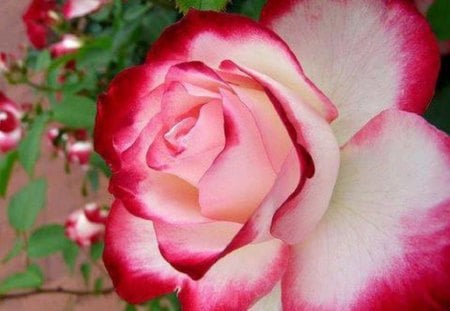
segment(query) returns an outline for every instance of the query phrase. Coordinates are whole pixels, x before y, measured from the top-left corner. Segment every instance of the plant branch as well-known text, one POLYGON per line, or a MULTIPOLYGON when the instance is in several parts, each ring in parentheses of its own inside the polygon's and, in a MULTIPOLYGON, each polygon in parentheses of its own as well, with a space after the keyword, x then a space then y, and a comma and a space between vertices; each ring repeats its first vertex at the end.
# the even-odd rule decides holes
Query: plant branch
POLYGON ((68 289, 61 287, 54 288, 47 288, 37 289, 32 291, 24 292, 17 293, 5 294, 0 295, 0 301, 10 299, 15 299, 27 297, 36 295, 45 294, 61 294, 81 296, 100 295, 106 295, 114 292, 114 288, 112 287, 96 291, 68 289))

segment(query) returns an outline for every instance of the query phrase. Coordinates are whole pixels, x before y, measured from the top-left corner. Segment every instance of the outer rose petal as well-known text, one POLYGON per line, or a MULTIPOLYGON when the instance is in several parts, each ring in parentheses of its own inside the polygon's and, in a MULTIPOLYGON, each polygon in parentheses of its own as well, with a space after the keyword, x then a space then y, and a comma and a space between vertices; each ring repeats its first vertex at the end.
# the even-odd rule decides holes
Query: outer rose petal
POLYGON ((217 262, 205 276, 196 282, 191 280, 180 292, 179 298, 184 310, 246 310, 259 299, 270 292, 283 274, 288 261, 289 255, 288 248, 279 240, 274 239, 263 243, 248 245, 228 255, 217 262))
POLYGON ((123 207, 120 201, 115 201, 110 212, 106 226, 105 245, 103 259, 118 294, 127 301, 133 303, 142 303, 162 294, 170 293, 180 287, 185 282, 186 277, 177 271, 168 264, 159 253, 152 222, 144 219, 133 216, 123 207))
POLYGON ((250 311, 281 311, 282 309, 281 292, 281 284, 277 284, 272 290, 271 292, 262 298, 253 306, 248 310, 250 311))
POLYGON ((262 23, 272 29, 287 42, 303 65, 307 76, 329 97, 339 110, 339 118, 334 122, 333 127, 340 143, 344 143, 369 120, 383 110, 396 107, 408 111, 419 113, 424 112, 433 94, 440 63, 438 47, 429 26, 426 21, 416 10, 413 5, 401 0, 351 0, 343 1, 321 0, 293 0, 281 1, 269 0, 262 14, 262 23))
POLYGON ((307 103, 311 105, 328 120, 334 119, 337 115, 336 109, 329 101, 304 75, 299 63, 288 47, 277 35, 250 19, 235 15, 211 12, 204 12, 191 10, 181 21, 169 27, 152 47, 147 57, 147 63, 171 61, 185 62, 190 61, 200 61, 213 68, 218 68, 224 57, 241 65, 246 66, 268 75, 293 90, 307 103))
POLYGON ((294 247, 289 268, 282 283, 283 305, 286 310, 445 310, 450 306, 450 138, 426 123, 422 118, 410 113, 392 110, 382 113, 367 124, 342 150, 341 171, 330 207, 322 221, 307 241, 294 247))
POLYGON ((159 253, 151 221, 141 219, 131 215, 117 200, 113 205, 107 224, 104 261, 119 295, 126 300, 132 303, 144 302, 159 295, 179 289, 179 297, 184 310, 246 310, 262 296, 268 293, 278 281, 283 273, 287 264, 288 256, 288 249, 279 241, 275 240, 246 247, 231 254, 217 262, 211 270, 199 281, 193 281, 170 266, 159 253))

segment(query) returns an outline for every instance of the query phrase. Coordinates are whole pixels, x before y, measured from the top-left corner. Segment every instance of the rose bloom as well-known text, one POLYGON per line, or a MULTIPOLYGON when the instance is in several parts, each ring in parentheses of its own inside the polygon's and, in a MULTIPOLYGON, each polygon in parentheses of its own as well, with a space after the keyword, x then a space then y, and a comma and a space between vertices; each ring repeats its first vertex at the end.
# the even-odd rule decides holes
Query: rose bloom
POLYGON ((176 290, 183 310, 417 310, 446 309, 450 304, 450 138, 420 117, 432 97, 439 68, 439 51, 429 26, 410 1, 358 0, 337 1, 325 0, 268 0, 259 22, 231 14, 193 11, 165 31, 149 52, 145 64, 125 70, 114 79, 106 93, 99 100, 95 131, 95 149, 106 159, 112 170, 110 189, 115 198, 106 226, 104 261, 119 295, 131 303, 139 303, 176 290))
POLYGON ((97 10, 110 1, 108 0, 67 0, 63 7, 63 14, 66 19, 71 19, 89 14, 97 10))
POLYGON ((19 143, 22 136, 22 132, 21 121, 22 112, 20 106, 7 97, 0 91, 0 153, 5 153, 17 147, 18 143, 19 143))
POLYGON ((89 162, 90 156, 93 150, 92 142, 88 141, 68 141, 66 145, 66 154, 68 162, 74 164, 79 164, 82 166, 87 166, 89 162))
POLYGON ((32 0, 22 18, 25 24, 28 38, 32 44, 36 49, 40 49, 44 48, 47 44, 48 37, 51 31, 50 26, 53 23, 54 19, 51 12, 56 9, 56 0, 32 0))
POLYGON ((85 205, 84 209, 77 210, 70 214, 65 223, 65 232, 67 237, 71 240, 75 242, 80 246, 90 246, 91 244, 102 240, 104 235, 104 225, 107 215, 107 211, 102 209, 97 203, 89 203, 85 205))

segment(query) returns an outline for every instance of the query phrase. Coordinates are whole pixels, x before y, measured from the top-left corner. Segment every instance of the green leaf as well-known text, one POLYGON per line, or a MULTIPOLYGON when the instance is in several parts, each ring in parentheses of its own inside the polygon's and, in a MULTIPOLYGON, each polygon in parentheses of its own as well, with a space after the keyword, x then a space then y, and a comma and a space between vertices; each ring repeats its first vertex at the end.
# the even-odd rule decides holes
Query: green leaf
POLYGON ((102 256, 104 247, 104 243, 100 242, 99 242, 91 245, 90 251, 90 255, 92 259, 92 260, 97 261, 102 256))
POLYGON ((30 176, 32 176, 34 172, 34 168, 37 161, 39 159, 40 153, 41 138, 45 128, 48 118, 48 114, 41 114, 35 118, 28 131, 27 135, 21 142, 18 148, 18 155, 19 161, 30 176))
POLYGON ((16 193, 12 197, 9 203, 8 210, 8 219, 11 226, 20 231, 25 231, 31 228, 35 221, 37 216, 41 209, 43 209, 45 205, 47 182, 43 179, 39 179, 30 182, 30 183, 22 188, 16 193))
POLYGON ((96 109, 95 101, 89 98, 75 95, 63 94, 63 100, 59 103, 53 106, 53 118, 57 121, 71 128, 84 128, 89 129, 93 128, 94 121, 95 117, 96 109))
POLYGON ((90 164, 93 166, 98 168, 103 172, 106 177, 111 177, 111 172, 108 166, 101 156, 98 153, 94 152, 91 155, 90 160, 90 164))
POLYGON ((83 279, 86 285, 86 287, 89 283, 91 271, 91 265, 89 263, 85 262, 83 263, 82 263, 80 267, 80 271, 83 277, 83 279))
POLYGON ((11 175, 14 164, 17 158, 17 153, 18 152, 15 151, 7 153, 4 156, 0 158, 0 197, 4 197, 6 195, 7 189, 11 175))
POLYGON ((218 11, 223 10, 229 1, 230 0, 176 0, 176 3, 179 9, 184 13, 185 13, 191 8, 193 8, 201 10, 213 10, 218 11))
POLYGON ((99 292, 103 289, 103 279, 100 277, 99 277, 95 280, 94 285, 94 291, 98 293, 99 292))
POLYGON ((40 52, 39 53, 36 58, 36 62, 34 68, 37 71, 43 70, 48 68, 50 66, 51 62, 51 56, 49 50, 45 49, 40 52))
POLYGON ((230 11, 239 13, 247 16, 255 20, 259 20, 260 15, 263 7, 266 2, 266 0, 235 0, 237 1, 233 1, 230 11))
POLYGON ((137 19, 141 17, 145 12, 149 10, 149 6, 144 4, 136 3, 137 4, 130 5, 126 10, 124 13, 123 18, 126 21, 132 21, 137 19))
POLYGON ((99 188, 99 170, 96 168, 88 170, 87 175, 87 177, 91 186, 91 188, 93 192, 97 192, 99 188))
POLYGON ((427 12, 427 17, 431 25, 433 30, 438 38, 438 39, 443 40, 450 39, 450 0, 435 0, 427 12))
POLYGON ((450 104, 449 106, 450 100, 450 85, 437 91, 433 100, 425 114, 425 118, 431 123, 440 129, 450 134, 450 104))
POLYGON ((76 58, 77 66, 83 67, 94 66, 97 68, 101 67, 109 63, 113 57, 112 44, 112 36, 102 36, 104 37, 99 37, 91 41, 85 43, 83 47, 79 49, 76 58))
POLYGON ((137 311, 137 309, 134 305, 130 304, 127 303, 125 307, 124 311, 137 311))
POLYGON ((64 247, 62 251, 64 261, 71 272, 73 270, 75 266, 79 251, 79 247, 73 242, 69 240, 67 240, 64 247))
POLYGON ((24 272, 14 274, 8 277, 1 282, 0 283, 0 295, 16 289, 32 288, 36 288, 40 287, 43 283, 43 278, 42 273, 37 266, 32 265, 24 272))
POLYGON ((15 242, 12 248, 2 260, 1 263, 6 263, 15 257, 19 255, 24 248, 25 244, 22 238, 16 238, 15 242))
POLYGON ((157 40, 160 36, 163 30, 176 21, 177 17, 177 11, 173 10, 159 6, 155 6, 151 11, 142 18, 142 24, 143 30, 141 36, 144 42, 152 43, 157 40))
POLYGON ((34 258, 39 258, 48 256, 56 252, 63 250, 66 245, 66 239, 64 232, 64 227, 60 225, 54 224, 49 224, 41 227, 35 230, 32 234, 28 242, 28 253, 29 257, 34 258))

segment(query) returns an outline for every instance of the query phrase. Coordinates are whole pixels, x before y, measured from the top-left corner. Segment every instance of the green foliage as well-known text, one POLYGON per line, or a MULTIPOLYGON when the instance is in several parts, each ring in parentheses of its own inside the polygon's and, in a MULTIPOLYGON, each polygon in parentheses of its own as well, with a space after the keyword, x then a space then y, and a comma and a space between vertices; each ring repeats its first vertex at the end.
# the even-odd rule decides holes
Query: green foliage
POLYGON ((56 224, 50 224, 41 227, 35 230, 32 234, 28 242, 28 256, 32 258, 40 258, 45 257, 57 252, 64 250, 68 241, 64 233, 64 227, 60 225, 56 224))
POLYGON ((57 121, 67 126, 67 127, 76 129, 79 128, 83 128, 92 129, 94 124, 96 109, 95 101, 94 101, 89 98, 80 96, 72 95, 65 95, 62 101, 53 107, 53 118, 57 121))
POLYGON ((98 293, 99 292, 103 289, 103 279, 100 277, 96 278, 96 279, 94 283, 94 291, 98 293))
POLYGON ((11 175, 14 164, 17 159, 17 153, 16 151, 12 151, 2 156, 0 156, 0 197, 4 197, 6 194, 8 185, 11 175))
POLYGON ((22 188, 16 193, 14 194, 9 203, 8 210, 8 214, 9 222, 12 227, 20 231, 25 231, 31 228, 34 223, 39 212, 45 205, 47 182, 43 179, 38 179, 31 182, 22 188))
POLYGON ((12 290, 18 289, 31 288, 36 288, 40 287, 43 283, 43 277, 42 272, 39 267, 35 265, 31 265, 25 272, 17 273, 10 276, 0 282, 0 300, 1 298, 1 294, 4 294, 12 290))
POLYGON ((32 176, 34 172, 34 168, 36 163, 39 158, 40 154, 40 150, 41 138, 48 120, 48 114, 41 114, 35 118, 33 122, 28 130, 27 136, 22 140, 18 148, 18 157, 19 161, 30 176, 32 176))
POLYGON ((21 237, 17 237, 14 244, 12 248, 1 261, 1 263, 6 263, 15 257, 19 255, 24 248, 25 244, 23 239, 21 237))
POLYGON ((178 7, 183 13, 187 13, 187 11, 191 8, 202 10, 210 10, 219 11, 224 9, 229 1, 230 0, 176 0, 177 5, 178 7))
POLYGON ((69 240, 67 240, 62 251, 64 261, 66 265, 72 273, 74 269, 79 252, 79 248, 78 245, 73 242, 69 240))
POLYGON ((249 17, 255 20, 258 20, 260 16, 262 9, 266 2, 266 0, 237 0, 233 1, 229 11, 239 13, 249 17))
POLYGON ((449 86, 437 92, 433 101, 426 113, 425 116, 427 120, 442 130, 450 134, 450 86, 449 86))
POLYGON ((102 242, 98 242, 93 244, 92 244, 90 248, 90 256, 93 261, 95 261, 99 260, 102 256, 104 248, 104 243, 102 242))
POLYGON ((43 50, 37 54, 36 60, 34 68, 37 71, 43 70, 48 68, 51 63, 51 56, 49 51, 47 50, 43 50))
POLYGON ((87 262, 83 262, 80 267, 80 271, 81 273, 86 286, 90 285, 89 284, 91 272, 91 265, 87 262))
POLYGON ((442 40, 446 40, 450 39, 450 0, 435 0, 429 9, 428 8, 427 17, 431 25, 433 30, 438 38, 438 39, 442 40))

